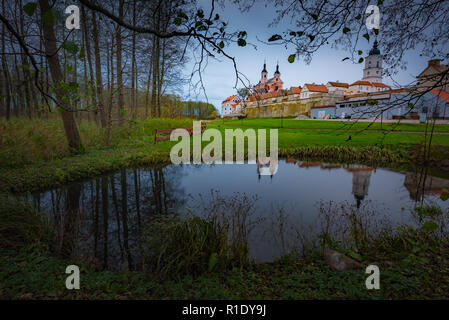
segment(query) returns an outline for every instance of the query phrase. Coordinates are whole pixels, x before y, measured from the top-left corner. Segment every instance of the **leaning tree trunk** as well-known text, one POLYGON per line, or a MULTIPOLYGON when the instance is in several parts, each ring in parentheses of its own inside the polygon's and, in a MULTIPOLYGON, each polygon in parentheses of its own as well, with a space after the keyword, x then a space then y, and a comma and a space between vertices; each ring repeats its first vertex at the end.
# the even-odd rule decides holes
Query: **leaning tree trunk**
MULTIPOLYGON (((72 112, 68 111, 70 107, 69 103, 64 101, 62 97, 67 96, 67 92, 61 88, 59 84, 63 81, 63 75, 58 57, 56 39, 53 26, 45 23, 42 23, 45 52, 50 70, 50 71, 55 88, 57 104, 63 109, 61 112, 63 123, 70 150, 73 153, 79 152, 82 148, 79 132, 72 112)), ((39 0, 42 21, 46 12, 50 10, 48 0, 39 0)))

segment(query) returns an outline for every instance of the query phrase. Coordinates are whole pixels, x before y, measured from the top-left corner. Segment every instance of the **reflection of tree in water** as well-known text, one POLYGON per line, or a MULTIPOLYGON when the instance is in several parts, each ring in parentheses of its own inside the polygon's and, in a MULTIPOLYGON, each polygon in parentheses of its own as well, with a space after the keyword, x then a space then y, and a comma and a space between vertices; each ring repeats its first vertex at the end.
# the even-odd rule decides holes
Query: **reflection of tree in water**
POLYGON ((50 217, 55 231, 55 251, 66 256, 74 256, 89 262, 93 268, 114 270, 129 269, 140 269, 139 262, 139 257, 142 247, 140 236, 146 223, 155 215, 175 212, 185 204, 185 190, 179 185, 183 172, 180 166, 169 166, 164 168, 138 169, 124 169, 115 174, 95 179, 85 183, 76 183, 69 186, 33 196, 33 200, 36 206, 44 211, 51 213, 50 217))

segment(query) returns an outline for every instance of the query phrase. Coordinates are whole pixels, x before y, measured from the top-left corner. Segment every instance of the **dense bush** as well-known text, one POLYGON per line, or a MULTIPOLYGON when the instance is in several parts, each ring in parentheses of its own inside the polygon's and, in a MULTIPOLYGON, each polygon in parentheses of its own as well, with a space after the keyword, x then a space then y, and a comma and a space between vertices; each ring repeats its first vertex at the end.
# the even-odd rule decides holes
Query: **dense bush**
POLYGON ((4 194, 0 194, 0 250, 15 250, 22 247, 31 246, 39 247, 40 249, 47 248, 49 241, 50 230, 42 215, 33 208, 28 202, 20 200, 4 194))
POLYGON ((146 249, 144 261, 145 269, 148 271, 160 274, 164 276, 185 275, 197 275, 208 272, 223 271, 232 267, 242 267, 242 261, 241 256, 249 257, 246 243, 237 243, 229 240, 229 225, 218 221, 217 218, 206 219, 194 217, 183 220, 171 217, 158 217, 149 224, 146 233, 145 239, 146 249))

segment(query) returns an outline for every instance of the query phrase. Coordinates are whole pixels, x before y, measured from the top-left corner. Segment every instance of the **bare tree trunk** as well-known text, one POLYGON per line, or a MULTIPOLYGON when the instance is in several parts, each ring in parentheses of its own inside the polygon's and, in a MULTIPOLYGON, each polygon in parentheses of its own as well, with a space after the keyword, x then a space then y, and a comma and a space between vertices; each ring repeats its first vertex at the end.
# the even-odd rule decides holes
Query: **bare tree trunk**
POLYGON ((166 41, 164 38, 162 41, 162 52, 160 60, 161 65, 160 70, 158 82, 158 104, 157 102, 159 116, 161 116, 161 101, 160 103, 162 92, 162 85, 164 80, 165 70, 165 53, 166 41))
POLYGON ((103 128, 106 127, 106 116, 104 111, 103 96, 103 87, 101 69, 101 61, 99 45, 99 27, 97 24, 95 11, 92 11, 93 38, 94 43, 94 47, 96 74, 96 85, 97 93, 98 107, 98 111, 100 115, 101 124, 103 128))
MULTIPOLYGON (((136 32, 133 32, 132 39, 132 58, 131 77, 131 81, 132 85, 131 92, 131 100, 132 118, 135 119, 136 117, 136 107, 137 107, 135 98, 136 96, 136 91, 137 89, 135 83, 136 77, 135 79, 136 59, 136 32)), ((135 27, 136 23, 136 1, 134 1, 133 4, 133 24, 135 27)))
MULTIPOLYGON (((90 46, 89 31, 89 25, 88 21, 89 21, 87 14, 86 14, 84 6, 81 7, 84 24, 83 32, 85 40, 85 42, 84 40, 88 67, 89 69, 89 76, 90 84, 94 84, 94 74, 93 67, 91 50, 90 46)), ((97 106, 96 99, 96 91, 95 89, 92 93, 91 101, 92 107, 97 106)), ((95 107, 94 116, 95 122, 96 122, 98 126, 98 111, 95 107)), ((87 78, 86 76, 86 80, 87 82, 87 78)))
MULTIPOLYGON (((121 27, 118 25, 116 34, 117 50, 116 64, 117 74, 117 79, 118 101, 118 116, 119 122, 118 120, 119 125, 124 125, 124 112, 125 112, 124 108, 123 85, 123 78, 122 55, 122 44, 121 27)), ((123 10, 124 4, 123 0, 119 0, 119 18, 123 20, 123 10)))
MULTIPOLYGON (((45 48, 45 52, 48 62, 56 93, 56 98, 59 106, 63 108, 61 114, 67 139, 71 152, 79 152, 82 148, 79 132, 72 112, 68 111, 70 107, 61 97, 66 96, 67 92, 60 87, 58 83, 63 80, 63 73, 62 73, 58 55, 56 54, 57 50, 56 39, 53 27, 43 22, 42 24, 45 48)), ((42 21, 46 12, 50 10, 48 0, 39 0, 42 21)))
MULTIPOLYGON (((4 91, 6 95, 5 103, 5 114, 6 120, 10 120, 11 106, 11 99, 10 80, 8 67, 5 54, 2 54, 2 63, 4 87, 4 91)), ((2 23, 2 52, 4 53, 6 52, 5 35, 5 27, 2 23)), ((6 17, 5 1, 6 0, 2 0, 2 12, 6 17)))
MULTIPOLYGON (((30 84, 30 69, 28 61, 28 59, 25 54, 22 48, 21 50, 21 56, 22 70, 24 78, 23 84, 23 88, 25 95, 25 103, 26 101, 25 109, 26 107, 28 117, 31 119, 32 115, 31 105, 30 84)), ((23 10, 19 10, 20 14, 19 16, 20 30, 22 37, 25 37, 24 31, 24 27, 23 10)), ((22 8, 22 0, 20 0, 19 3, 20 8, 22 8)))
MULTIPOLYGON (((152 78, 151 79, 152 74, 153 62, 152 64, 153 60, 152 58, 150 61, 150 66, 148 74, 148 78, 146 90, 145 103, 145 119, 148 118, 149 100, 150 85, 152 78)), ((151 51, 154 52, 154 50, 151 51)))
POLYGON ((15 70, 16 76, 15 75, 16 80, 15 83, 17 98, 17 103, 15 109, 15 114, 17 118, 22 113, 25 102, 23 89, 21 76, 21 72, 18 64, 16 54, 14 57, 15 70))
MULTIPOLYGON (((88 84, 87 65, 86 57, 84 54, 83 63, 83 76, 84 88, 83 86, 84 95, 83 108, 88 111, 88 104, 89 106, 88 97, 88 84)), ((82 35, 82 40, 84 51, 85 55, 86 53, 86 45, 85 47, 86 41, 85 32, 84 32, 80 35, 82 35)), ((90 121, 90 112, 87 112, 87 120, 90 121)), ((85 19, 84 15, 83 14, 83 19, 85 19)), ((84 28, 85 30, 85 25, 84 28)))
POLYGON ((152 59, 153 70, 152 81, 152 92, 151 96, 152 112, 151 111, 152 117, 158 117, 159 115, 157 111, 158 109, 157 101, 158 101, 157 97, 158 93, 157 91, 158 87, 159 69, 159 38, 155 37, 154 38, 153 43, 154 49, 154 53, 152 59))
MULTIPOLYGON (((139 94, 138 77, 138 69, 136 66, 135 71, 135 88, 134 103, 136 115, 134 116, 137 117, 138 115, 138 100, 139 94)), ((137 65, 136 61, 135 64, 137 65)))
MULTIPOLYGON (((72 81, 76 83, 78 83, 78 79, 77 70, 78 72, 77 63, 77 55, 75 54, 73 54, 73 61, 74 65, 73 72, 73 77, 72 81)), ((74 113, 75 119, 79 119, 79 125, 81 122, 81 116, 79 112, 77 111, 74 113)), ((75 110, 78 110, 79 109, 77 103, 77 101, 73 101, 73 105, 74 104, 72 108, 75 110)), ((75 41, 75 38, 73 33, 72 36, 72 41, 75 41)))
MULTIPOLYGON (((114 84, 114 65, 113 61, 114 57, 114 50, 113 52, 114 44, 114 38, 112 38, 112 40, 110 52, 110 70, 109 91, 109 104, 107 112, 108 120, 107 125, 106 140, 105 142, 108 146, 110 139, 110 135, 112 124, 112 108, 113 104, 114 84)), ((109 48, 107 48, 107 49, 109 53, 109 48)))

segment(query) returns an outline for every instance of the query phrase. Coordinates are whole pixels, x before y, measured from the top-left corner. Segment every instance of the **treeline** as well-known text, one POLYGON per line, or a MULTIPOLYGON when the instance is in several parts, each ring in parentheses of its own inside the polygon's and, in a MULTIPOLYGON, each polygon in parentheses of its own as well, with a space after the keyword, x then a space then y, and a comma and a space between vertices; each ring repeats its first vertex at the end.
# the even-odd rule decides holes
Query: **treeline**
POLYGON ((214 118, 218 116, 216 109, 212 104, 204 102, 198 101, 182 101, 180 97, 176 95, 164 95, 161 99, 161 116, 165 118, 173 118, 186 117, 206 119, 207 118, 214 118))
MULTIPOLYGON (((51 1, 47 0, 31 1, 18 0, 14 1, 1 0, 1 85, 0 114, 6 118, 25 116, 31 118, 42 117, 60 111, 70 146, 75 149, 81 146, 76 121, 83 119, 96 122, 99 126, 109 129, 113 125, 123 125, 127 119, 143 119, 151 117, 209 116, 216 111, 212 105, 199 102, 182 102, 179 97, 169 93, 179 91, 185 82, 182 71, 187 61, 188 42, 183 37, 162 37, 125 28, 99 10, 93 10, 79 1, 51 1), (79 7, 80 29, 70 29, 66 27, 66 21, 71 12, 64 12, 70 4, 79 7)), ((89 5, 101 5, 101 9, 110 12, 121 21, 126 21, 134 26, 150 26, 156 33, 165 34, 173 31, 174 22, 181 8, 187 12, 193 8, 193 1, 176 0, 172 1, 149 0, 143 1, 121 0, 89 1, 89 5)), ((106 140, 110 130, 107 130, 106 140)))

